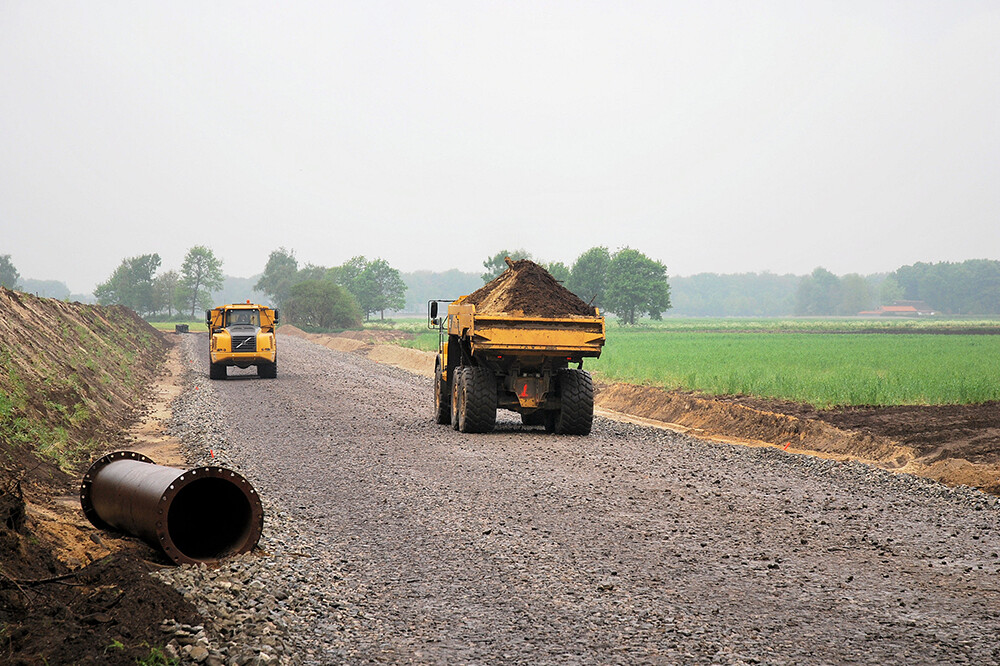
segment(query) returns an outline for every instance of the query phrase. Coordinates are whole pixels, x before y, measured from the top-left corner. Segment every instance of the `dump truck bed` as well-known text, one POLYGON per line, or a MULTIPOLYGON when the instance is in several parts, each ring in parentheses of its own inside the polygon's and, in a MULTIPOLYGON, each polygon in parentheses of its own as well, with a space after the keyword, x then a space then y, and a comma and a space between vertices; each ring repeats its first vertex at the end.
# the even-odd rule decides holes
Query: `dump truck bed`
POLYGON ((470 341, 472 352, 503 354, 586 357, 599 357, 605 340, 605 322, 595 309, 593 317, 567 317, 557 318, 517 316, 505 314, 476 313, 476 305, 463 303, 459 300, 449 306, 448 333, 470 341))

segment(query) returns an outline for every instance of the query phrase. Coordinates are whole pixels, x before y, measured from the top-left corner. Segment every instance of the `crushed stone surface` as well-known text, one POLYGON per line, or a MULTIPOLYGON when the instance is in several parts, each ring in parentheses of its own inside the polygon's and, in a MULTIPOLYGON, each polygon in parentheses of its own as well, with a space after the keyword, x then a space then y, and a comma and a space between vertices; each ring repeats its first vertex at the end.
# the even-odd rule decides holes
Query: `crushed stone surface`
POLYGON ((259 552, 225 561, 219 568, 181 567, 158 574, 183 590, 211 621, 201 646, 218 663, 393 664, 983 664, 1000 662, 996 636, 1000 627, 1000 536, 997 499, 979 492, 867 467, 761 449, 704 442, 680 434, 597 418, 590 437, 555 436, 521 426, 516 415, 501 416, 494 434, 463 434, 433 423, 431 380, 301 340, 282 337, 278 379, 260 380, 252 368, 210 383, 203 334, 184 337, 192 370, 170 426, 200 462, 228 465, 247 477, 262 495, 267 513, 259 552))

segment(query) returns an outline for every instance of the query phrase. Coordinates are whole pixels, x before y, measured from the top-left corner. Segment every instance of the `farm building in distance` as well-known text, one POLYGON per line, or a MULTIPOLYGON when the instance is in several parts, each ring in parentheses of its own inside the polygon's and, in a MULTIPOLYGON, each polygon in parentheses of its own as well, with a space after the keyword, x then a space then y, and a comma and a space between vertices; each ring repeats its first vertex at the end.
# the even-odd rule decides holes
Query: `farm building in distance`
POLYGON ((924 301, 912 301, 898 300, 893 302, 892 305, 881 305, 876 310, 859 312, 858 314, 862 316, 931 316, 936 314, 924 301))

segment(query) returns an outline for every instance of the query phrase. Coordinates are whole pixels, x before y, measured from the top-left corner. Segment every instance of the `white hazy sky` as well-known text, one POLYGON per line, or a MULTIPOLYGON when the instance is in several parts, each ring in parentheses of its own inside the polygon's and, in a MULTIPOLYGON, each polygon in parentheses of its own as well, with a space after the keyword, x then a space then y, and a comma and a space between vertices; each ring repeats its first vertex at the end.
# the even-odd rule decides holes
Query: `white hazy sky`
POLYGON ((108 277, 124 257, 158 252, 164 269, 178 269, 188 248, 206 244, 223 260, 226 274, 245 277, 261 272, 272 249, 291 248, 302 264, 337 265, 357 254, 386 258, 395 268, 480 271, 483 259, 501 249, 525 248, 541 260, 571 262, 589 246, 634 247, 665 263, 670 273, 769 271, 804 274, 821 265, 836 273, 889 271, 912 262, 1000 258, 1000 1, 953 0, 710 1, 310 2, 175 2, 0 0, 0 254, 9 254, 24 278, 63 280, 74 292, 86 292, 108 277))

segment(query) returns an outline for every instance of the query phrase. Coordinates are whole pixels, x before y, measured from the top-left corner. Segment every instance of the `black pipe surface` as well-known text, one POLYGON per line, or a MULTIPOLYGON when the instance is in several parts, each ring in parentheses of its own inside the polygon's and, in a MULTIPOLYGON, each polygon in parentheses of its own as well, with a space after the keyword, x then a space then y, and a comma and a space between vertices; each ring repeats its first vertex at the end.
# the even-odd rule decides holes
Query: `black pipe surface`
POLYGON ((157 465, 144 455, 129 451, 120 451, 104 456, 91 465, 81 484, 81 506, 89 521, 98 529, 115 529, 141 538, 152 546, 159 548, 176 563, 216 562, 227 556, 250 551, 258 543, 263 527, 263 510, 259 496, 247 480, 234 471, 214 466, 200 467, 188 471, 157 465))

